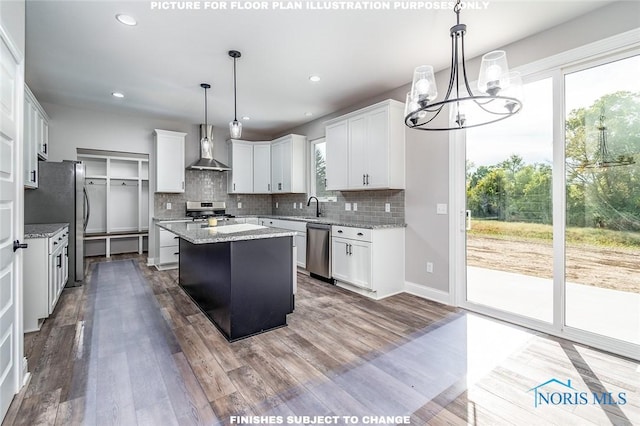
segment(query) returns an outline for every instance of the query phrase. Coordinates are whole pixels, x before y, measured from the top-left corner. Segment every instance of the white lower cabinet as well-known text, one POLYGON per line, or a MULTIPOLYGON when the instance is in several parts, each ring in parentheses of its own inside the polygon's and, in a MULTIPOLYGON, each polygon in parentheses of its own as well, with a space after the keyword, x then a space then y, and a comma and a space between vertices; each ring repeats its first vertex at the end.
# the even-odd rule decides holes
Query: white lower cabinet
POLYGON ((156 225, 157 234, 156 235, 159 247, 159 260, 156 264, 157 269, 174 269, 178 267, 179 255, 179 237, 172 233, 156 225))
POLYGON ((297 265, 302 268, 306 268, 306 221, 287 220, 264 218, 259 218, 258 223, 263 226, 272 227, 296 231, 297 233, 294 239, 297 250, 297 265))
POLYGON ((67 226, 51 237, 33 238, 28 240, 28 247, 24 253, 24 332, 30 332, 39 330, 43 322, 54 310, 60 295, 66 284, 68 277, 68 244, 69 230, 67 226))
POLYGON ((336 285, 375 299, 383 298, 403 291, 404 285, 404 228, 384 228, 368 229, 333 225, 332 230, 332 276, 336 281, 336 285))

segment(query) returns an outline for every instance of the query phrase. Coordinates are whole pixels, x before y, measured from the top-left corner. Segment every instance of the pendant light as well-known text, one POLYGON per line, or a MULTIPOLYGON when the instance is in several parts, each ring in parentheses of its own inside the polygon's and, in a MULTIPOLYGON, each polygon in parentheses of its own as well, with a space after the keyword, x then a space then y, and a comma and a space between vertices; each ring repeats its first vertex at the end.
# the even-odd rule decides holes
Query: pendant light
POLYGON ((470 87, 467 76, 464 52, 464 37, 467 25, 460 23, 461 0, 457 0, 454 10, 457 19, 456 24, 450 29, 451 43, 451 69, 447 91, 443 100, 436 102, 437 90, 433 67, 428 65, 415 68, 411 90, 407 95, 405 110, 405 123, 409 128, 430 131, 446 131, 474 127, 499 121, 512 116, 522 109, 521 80, 518 72, 509 72, 505 52, 500 50, 485 54, 482 59, 478 84, 479 94, 474 94, 470 87), (433 121, 441 114, 445 105, 449 105, 450 119, 446 126, 433 121))
POLYGON ((230 50, 228 53, 231 58, 233 58, 233 67, 234 89, 234 120, 229 123, 230 135, 231 139, 237 139, 241 137, 242 129, 242 125, 237 119, 237 101, 236 78, 236 62, 237 58, 241 57, 241 52, 234 50, 230 50))

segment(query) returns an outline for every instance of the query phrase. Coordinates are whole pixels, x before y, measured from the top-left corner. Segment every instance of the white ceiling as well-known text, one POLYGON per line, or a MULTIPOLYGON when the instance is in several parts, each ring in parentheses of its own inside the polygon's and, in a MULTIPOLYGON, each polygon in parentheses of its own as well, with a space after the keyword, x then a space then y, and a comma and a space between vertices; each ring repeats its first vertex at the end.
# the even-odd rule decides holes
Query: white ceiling
MULTIPOLYGON (((244 122, 244 127, 270 136, 410 82, 413 68, 424 63, 433 64, 436 70, 448 68, 450 59, 449 29, 456 21, 452 10, 397 11, 242 10, 212 11, 153 10, 150 1, 27 1, 27 38, 26 81, 41 101, 73 106, 148 115, 196 123, 203 122, 203 90, 198 86, 202 82, 209 82, 209 123, 224 127, 233 117, 233 60, 226 55, 229 49, 241 50, 243 56, 237 62, 238 84, 238 118, 247 115, 252 119, 244 122), (130 14, 138 20, 138 26, 126 27, 115 20, 117 13, 130 14), (319 74, 323 80, 314 84, 307 79, 312 74, 319 74), (116 90, 127 96, 119 100, 110 95, 116 90), (313 117, 305 117, 304 112, 313 112, 313 117)), ((467 24, 466 55, 470 58, 552 27, 604 5, 609 1, 545 1, 493 0, 489 2, 464 2, 477 5, 488 4, 486 9, 462 11, 461 22, 467 24)), ((441 2, 420 1, 416 3, 436 5, 441 2)), ((200 1, 201 7, 211 1, 200 1)))

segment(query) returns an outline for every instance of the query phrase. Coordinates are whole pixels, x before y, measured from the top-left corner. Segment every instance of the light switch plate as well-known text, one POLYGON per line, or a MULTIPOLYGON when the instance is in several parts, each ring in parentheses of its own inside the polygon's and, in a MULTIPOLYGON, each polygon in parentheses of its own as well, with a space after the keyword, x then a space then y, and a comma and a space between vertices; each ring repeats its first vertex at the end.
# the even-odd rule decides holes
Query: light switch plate
POLYGON ((238 207, 236 208, 241 209, 242 207, 242 202, 238 202, 237 205, 238 207))
POLYGON ((353 203, 353 211, 357 211, 357 203, 353 203))
POLYGON ((385 203, 385 212, 391 212, 391 207, 390 203, 385 203))
POLYGON ((351 211, 351 203, 345 203, 345 211, 351 211))
POLYGON ((440 215, 446 215, 447 213, 447 204, 439 204, 441 203, 437 204, 436 213, 440 215))
POLYGON ((275 204, 275 205, 276 210, 279 206, 279 204, 277 201, 275 204))
POLYGON ((429 273, 433 273, 433 263, 431 262, 427 262, 427 272, 429 273))
POLYGON ((293 202, 293 209, 296 209, 297 207, 297 203, 295 202, 293 202))
POLYGON ((166 203, 166 208, 167 210, 171 210, 172 208, 172 204, 169 202, 166 203))

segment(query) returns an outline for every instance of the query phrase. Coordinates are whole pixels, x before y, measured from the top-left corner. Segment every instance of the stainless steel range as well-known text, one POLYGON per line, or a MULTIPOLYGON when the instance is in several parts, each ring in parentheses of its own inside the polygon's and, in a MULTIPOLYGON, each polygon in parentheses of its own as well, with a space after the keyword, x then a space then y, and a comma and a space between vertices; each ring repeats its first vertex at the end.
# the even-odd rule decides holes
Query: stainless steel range
POLYGON ((205 220, 209 218, 216 218, 219 220, 227 220, 230 218, 234 218, 235 216, 226 213, 226 203, 222 201, 187 201, 186 206, 186 216, 193 219, 194 221, 201 220, 205 220))

